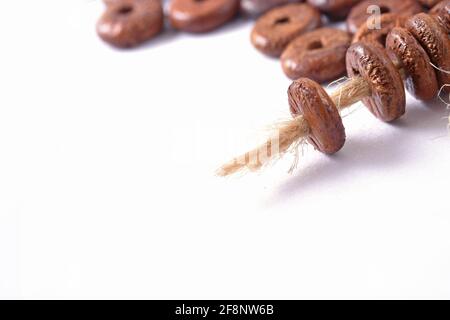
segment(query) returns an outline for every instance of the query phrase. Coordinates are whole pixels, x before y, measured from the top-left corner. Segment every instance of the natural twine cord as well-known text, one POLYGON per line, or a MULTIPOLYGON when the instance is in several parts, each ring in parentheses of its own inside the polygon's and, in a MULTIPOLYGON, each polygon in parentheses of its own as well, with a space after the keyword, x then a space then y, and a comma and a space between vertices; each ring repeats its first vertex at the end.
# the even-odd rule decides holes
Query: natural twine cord
MULTIPOLYGON (((273 125, 275 135, 270 136, 262 145, 230 161, 217 170, 216 174, 223 177, 228 176, 243 170, 257 171, 272 161, 278 159, 291 150, 295 152, 295 159, 290 171, 294 170, 298 162, 298 148, 306 139, 310 132, 309 125, 302 115, 293 119, 283 121, 273 125)), ((341 111, 354 104, 366 97, 370 96, 370 88, 368 83, 361 77, 355 77, 348 80, 340 87, 329 96, 340 112, 341 111)), ((450 86, 450 84, 445 84, 439 92, 438 97, 450 110, 450 104, 441 98, 441 94, 446 87, 450 86)), ((405 78, 405 73, 400 63, 394 61, 394 65, 399 71, 402 77, 405 78)), ((440 72, 450 74, 450 71, 444 70, 430 62, 432 66, 440 72)), ((450 127, 450 115, 449 117, 449 129, 450 127)))
MULTIPOLYGON (((216 174, 223 177, 228 176, 243 170, 257 171, 272 161, 281 158, 284 154, 293 149, 296 151, 310 132, 310 127, 302 115, 298 117, 275 124, 273 127, 276 134, 271 136, 261 145, 230 161, 217 170, 216 174), (278 140, 278 144, 274 143, 278 140)), ((341 111, 370 95, 370 89, 368 84, 362 77, 355 77, 347 81, 330 96, 339 111, 341 111)), ((296 166, 298 155, 294 164, 291 170, 296 166)))

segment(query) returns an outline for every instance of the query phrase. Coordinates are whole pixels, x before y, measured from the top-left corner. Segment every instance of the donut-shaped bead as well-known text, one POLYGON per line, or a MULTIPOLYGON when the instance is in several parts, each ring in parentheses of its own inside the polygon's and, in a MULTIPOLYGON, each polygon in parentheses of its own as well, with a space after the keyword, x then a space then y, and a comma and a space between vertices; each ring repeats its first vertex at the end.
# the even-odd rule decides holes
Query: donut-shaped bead
POLYGON ((241 10, 244 15, 254 17, 260 16, 269 10, 275 7, 287 4, 289 3, 302 2, 301 0, 241 0, 240 3, 241 10))
MULTIPOLYGON (((437 21, 427 14, 422 13, 410 18, 406 23, 406 27, 426 51, 432 63, 441 70, 436 70, 438 80, 440 86, 449 85, 450 83, 450 74, 446 72, 450 71, 450 41, 447 34, 437 21)), ((446 86, 447 91, 450 92, 450 87, 446 86)))
POLYGON ((418 4, 416 0, 366 0, 353 7, 347 19, 347 27, 350 33, 356 33, 360 26, 364 24, 370 16, 378 12, 371 13, 367 10, 373 6, 380 8, 380 11, 377 13, 391 13, 408 16, 408 17, 420 12, 423 11, 422 7, 418 4))
POLYGON ((160 1, 150 0, 120 0, 108 3, 106 10, 97 23, 97 34, 106 42, 117 47, 126 48, 136 46, 156 36, 163 29, 163 9, 160 1))
POLYGON ((368 43, 359 42, 352 45, 347 52, 346 60, 347 64, 347 72, 350 77, 356 77, 361 76, 368 84, 371 91, 371 96, 362 99, 363 102, 374 115, 383 121, 389 122, 397 119, 405 113, 406 101, 405 93, 402 79, 399 73, 385 51, 381 46, 368 43))
POLYGON ((335 153, 341 149, 345 143, 346 136, 344 127, 339 113, 335 105, 327 93, 318 83, 306 78, 300 78, 292 83, 288 90, 288 94, 291 113, 294 117, 302 115, 307 122, 310 128, 310 132, 308 140, 317 150, 326 154, 331 154, 335 153))
POLYGON ((352 8, 362 0, 307 0, 308 3, 317 8, 322 12, 326 14, 333 19, 344 19, 348 14, 352 8))
POLYGON ((319 11, 313 7, 307 4, 290 4, 275 8, 260 17, 256 22, 251 34, 251 41, 255 48, 265 54, 276 57, 280 56, 283 51, 289 43, 296 37, 302 34, 315 29, 321 26, 321 16, 319 11))
POLYGON ((293 40, 284 51, 281 57, 281 61, 283 70, 288 77, 294 80, 302 77, 306 77, 318 82, 323 82, 333 80, 345 73, 345 55, 351 41, 350 35, 346 32, 338 29, 328 28, 322 28, 297 37, 293 40))
POLYGON ((169 7, 169 19, 172 26, 177 29, 188 32, 197 33, 208 32, 221 26, 233 18, 237 13, 239 9, 239 0, 171 0, 169 7))
POLYGON ((401 27, 405 24, 407 19, 405 16, 392 13, 386 13, 388 14, 383 14, 379 17, 380 29, 371 27, 373 26, 373 19, 379 19, 377 18, 369 18, 368 23, 363 24, 359 29, 355 35, 352 42, 353 43, 365 41, 372 41, 380 43, 383 47, 385 46, 386 38, 389 33, 393 28, 397 27, 401 27))
POLYGON ((387 37, 386 46, 389 56, 391 56, 392 60, 398 59, 405 73, 405 85, 408 91, 417 98, 423 100, 430 100, 434 98, 438 91, 438 83, 435 72, 425 51, 410 32, 403 28, 394 28, 387 37))

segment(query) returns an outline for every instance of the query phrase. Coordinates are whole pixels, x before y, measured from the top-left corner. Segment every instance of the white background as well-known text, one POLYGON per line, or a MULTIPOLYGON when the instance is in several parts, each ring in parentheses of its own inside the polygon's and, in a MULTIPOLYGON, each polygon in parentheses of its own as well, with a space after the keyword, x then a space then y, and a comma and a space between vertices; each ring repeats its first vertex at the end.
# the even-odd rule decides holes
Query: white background
POLYGON ((344 118, 348 139, 343 151, 329 158, 307 147, 294 174, 288 174, 292 155, 261 173, 223 180, 214 176, 214 169, 237 152, 258 141, 260 129, 280 118, 289 117, 286 91, 290 82, 283 74, 278 61, 261 56, 249 43, 251 24, 239 20, 211 35, 193 36, 168 31, 158 39, 134 51, 115 50, 101 42, 95 34, 95 23, 103 9, 102 1, 3 1, 1 13, 0 96, 0 298, 236 298, 268 299, 289 298, 450 298, 450 156, 445 105, 438 101, 426 106, 409 98, 407 115, 391 126, 378 121, 362 106, 344 118))

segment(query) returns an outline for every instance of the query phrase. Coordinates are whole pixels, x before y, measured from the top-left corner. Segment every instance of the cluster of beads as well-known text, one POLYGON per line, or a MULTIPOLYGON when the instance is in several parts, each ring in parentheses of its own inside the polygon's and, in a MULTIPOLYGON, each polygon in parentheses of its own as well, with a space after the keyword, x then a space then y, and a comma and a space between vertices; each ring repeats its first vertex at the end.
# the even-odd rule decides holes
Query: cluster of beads
MULTIPOLYGON (((435 97, 438 91, 438 82, 442 85, 450 82, 450 75, 436 70, 431 66, 430 61, 440 68, 450 70, 450 41, 446 32, 432 16, 421 12, 407 20, 405 28, 395 28, 387 35, 387 50, 373 42, 359 42, 351 45, 346 54, 346 62, 348 75, 352 78, 361 77, 368 88, 366 97, 361 97, 364 104, 376 117, 383 121, 389 122, 398 119, 405 113, 406 101, 403 83, 405 81, 407 89, 419 99, 426 100, 435 97)), ((310 128, 309 139, 317 150, 329 154, 337 152, 344 145, 345 133, 337 106, 319 84, 307 78, 302 78, 293 82, 288 91, 291 112, 294 117, 303 116, 310 128)))
MULTIPOLYGON (((327 154, 332 154, 340 150, 344 144, 346 137, 340 114, 341 110, 361 100, 376 117, 385 122, 395 121, 405 113, 406 103, 405 87, 416 99, 427 100, 433 99, 441 88, 450 93, 450 0, 305 0, 252 0, 171 0, 168 7, 168 20, 173 28, 183 31, 198 33, 213 30, 231 20, 240 12, 257 18, 251 34, 251 41, 255 48, 268 56, 280 57, 283 70, 287 76, 294 80, 288 91, 290 109, 293 119, 280 130, 280 154, 304 137, 318 150, 327 154), (334 80, 346 72, 350 79, 337 92, 329 96, 319 83, 334 80), (331 20, 346 18, 347 31, 323 26, 323 13, 331 20)), ((97 32, 102 39, 116 47, 131 47, 136 46, 156 36, 163 30, 165 18, 162 0, 103 0, 107 8, 97 24, 97 32)), ((255 158, 248 153, 223 166, 219 173, 225 176, 243 168, 258 169, 274 156, 269 150, 273 141, 269 141, 253 151, 256 161, 250 164, 255 158)))
POLYGON ((278 156, 299 140, 305 138, 319 151, 328 154, 334 154, 342 148, 347 138, 340 114, 341 110, 361 100, 368 109, 380 120, 390 122, 399 118, 405 113, 406 101, 404 86, 418 99, 429 100, 437 95, 439 87, 450 83, 450 74, 439 70, 450 70, 450 41, 448 33, 449 1, 445 1, 430 14, 419 13, 406 20, 405 27, 395 27, 386 36, 386 48, 374 41, 363 41, 352 44, 346 52, 346 69, 350 79, 336 92, 330 95, 315 81, 307 78, 299 78, 292 83, 288 90, 289 104, 293 119, 283 127, 279 134, 279 154, 271 154, 272 140, 223 166, 218 172, 219 175, 226 176, 245 168, 253 170, 260 168, 272 158, 278 156))
POLYGON ((345 62, 346 52, 352 43, 364 41, 374 41, 385 45, 387 35, 396 27, 404 27, 407 19, 418 13, 426 11, 429 6, 436 5, 429 13, 437 18, 444 27, 448 27, 448 4, 444 1, 428 1, 404 0, 400 1, 382 0, 370 0, 360 1, 348 0, 334 1, 310 0, 305 3, 298 3, 281 6, 273 9, 261 16, 257 21, 252 31, 251 38, 254 47, 264 54, 275 57, 280 57, 282 68, 285 74, 293 80, 303 77, 307 77, 321 83, 334 80, 345 74, 346 67, 345 62), (331 18, 342 18, 347 16, 347 31, 328 27, 322 27, 321 13, 325 13, 331 18))

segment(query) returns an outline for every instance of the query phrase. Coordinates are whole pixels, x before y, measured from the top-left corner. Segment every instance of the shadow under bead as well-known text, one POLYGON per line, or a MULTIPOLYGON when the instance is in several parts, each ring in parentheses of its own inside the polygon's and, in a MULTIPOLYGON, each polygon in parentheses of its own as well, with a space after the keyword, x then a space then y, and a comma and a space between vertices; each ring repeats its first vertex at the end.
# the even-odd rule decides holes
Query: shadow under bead
POLYGON ((292 41, 288 45, 281 56, 281 62, 284 73, 290 78, 294 80, 302 77, 306 77, 318 82, 324 82, 334 80, 345 73, 346 69, 345 60, 346 52, 351 43, 351 35, 342 30, 330 28, 322 28, 307 33, 296 38, 292 41))
POLYGON ((114 46, 121 48, 128 48, 137 46, 151 39, 161 32, 163 28, 163 9, 160 1, 150 0, 121 0, 109 3, 104 13, 97 23, 97 33, 104 41, 114 46))
POLYGON ((176 29, 187 32, 198 33, 209 32, 223 25, 235 17, 239 9, 239 0, 171 0, 169 7, 169 16, 170 24, 176 29))
POLYGON ((263 53, 270 56, 279 57, 290 41, 302 34, 316 29, 321 26, 321 14, 317 9, 307 4, 289 4, 284 6, 274 8, 259 18, 256 22, 251 33, 251 41, 254 47, 263 53))

